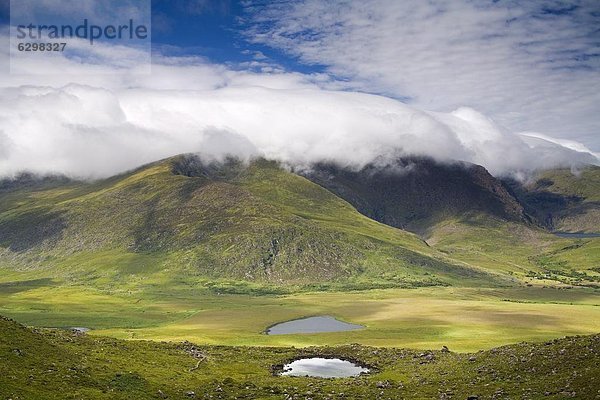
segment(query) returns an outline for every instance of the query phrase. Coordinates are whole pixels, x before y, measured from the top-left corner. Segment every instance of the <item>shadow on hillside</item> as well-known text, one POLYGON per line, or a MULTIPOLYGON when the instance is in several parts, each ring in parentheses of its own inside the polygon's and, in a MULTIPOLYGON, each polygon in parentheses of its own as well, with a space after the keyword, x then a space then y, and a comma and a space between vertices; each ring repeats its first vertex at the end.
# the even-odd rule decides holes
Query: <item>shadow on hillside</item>
POLYGON ((50 212, 46 210, 37 210, 21 214, 0 223, 0 243, 7 247, 14 252, 24 252, 36 247, 38 247, 45 243, 49 244, 56 243, 62 236, 63 232, 66 228, 67 224, 62 212, 50 212))

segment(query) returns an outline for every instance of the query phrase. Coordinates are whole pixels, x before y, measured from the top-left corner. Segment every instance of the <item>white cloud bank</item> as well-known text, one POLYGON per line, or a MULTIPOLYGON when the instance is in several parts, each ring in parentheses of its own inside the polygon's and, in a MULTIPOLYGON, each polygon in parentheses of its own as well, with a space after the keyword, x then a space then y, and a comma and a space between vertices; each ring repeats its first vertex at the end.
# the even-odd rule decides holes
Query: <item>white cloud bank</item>
POLYGON ((303 64, 323 66, 325 73, 346 78, 346 87, 374 93, 384 93, 409 100, 416 107, 439 111, 449 111, 465 105, 475 108, 514 131, 539 131, 555 137, 582 142, 595 151, 600 151, 600 120, 598 110, 600 98, 600 2, 596 0, 539 0, 535 1, 491 0, 367 0, 355 1, 285 0, 261 1, 247 0, 246 35, 249 41, 277 49, 295 57, 303 64))
MULTIPOLYGON (((580 144, 521 135, 511 132, 471 108, 462 107, 450 113, 428 112, 387 97, 353 92, 324 90, 322 76, 293 73, 255 73, 235 70, 194 58, 168 58, 156 56, 151 76, 123 70, 109 63, 91 67, 76 60, 37 59, 31 68, 44 68, 49 75, 0 75, 0 176, 10 176, 25 170, 40 173, 59 173, 81 178, 106 177, 166 157, 182 153, 197 152, 218 157, 228 154, 244 157, 263 156, 298 165, 327 160, 355 166, 360 166, 373 160, 407 154, 429 155, 439 160, 463 160, 483 165, 495 174, 507 174, 557 166, 567 166, 598 162, 598 158, 580 144)), ((122 63, 136 55, 119 48, 118 59, 122 63)))

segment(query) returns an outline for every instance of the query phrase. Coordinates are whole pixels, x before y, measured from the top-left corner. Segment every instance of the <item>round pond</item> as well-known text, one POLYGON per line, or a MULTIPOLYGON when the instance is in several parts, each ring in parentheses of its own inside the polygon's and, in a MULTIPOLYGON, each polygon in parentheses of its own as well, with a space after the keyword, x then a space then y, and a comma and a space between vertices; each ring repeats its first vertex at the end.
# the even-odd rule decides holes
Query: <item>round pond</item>
POLYGON ((340 378, 357 376, 369 372, 369 368, 364 368, 349 361, 338 359, 333 359, 315 357, 296 360, 288 364, 284 365, 282 376, 304 376, 328 378, 340 378))

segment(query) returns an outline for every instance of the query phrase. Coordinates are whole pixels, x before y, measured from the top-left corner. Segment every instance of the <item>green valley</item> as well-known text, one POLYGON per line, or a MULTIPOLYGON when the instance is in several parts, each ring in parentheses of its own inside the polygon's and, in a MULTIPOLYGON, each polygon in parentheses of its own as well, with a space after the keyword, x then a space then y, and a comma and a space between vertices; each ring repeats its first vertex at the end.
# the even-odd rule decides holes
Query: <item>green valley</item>
POLYGON ((428 351, 366 347, 356 344, 332 347, 326 346, 301 348, 281 347, 236 347, 196 345, 189 342, 174 343, 120 340, 87 336, 64 331, 29 329, 9 320, 0 319, 0 396, 12 398, 76 399, 83 398, 106 399, 190 398, 223 399, 332 399, 401 398, 420 399, 443 398, 546 398, 553 399, 576 398, 587 399, 596 397, 599 384, 598 363, 600 340, 597 335, 572 337, 536 344, 522 343, 469 354, 455 353, 447 349, 428 351), (340 357, 353 360, 370 368, 371 373, 354 378, 336 379, 304 378, 276 376, 284 362, 307 356, 340 357))
MULTIPOLYGON (((562 238, 549 233, 530 211, 531 203, 520 206, 526 187, 520 193, 477 168, 436 166, 442 176, 428 181, 404 176, 397 179, 411 183, 412 197, 404 195, 402 183, 384 195, 371 191, 365 177, 344 173, 343 187, 304 173, 300 175, 275 162, 259 159, 247 164, 235 159, 207 163, 194 156, 177 156, 108 179, 91 182, 25 175, 0 183, 0 314, 37 329, 27 329, 3 320, 2 359, 2 395, 33 399, 49 381, 69 386, 75 398, 105 398, 190 397, 185 393, 216 398, 280 398, 287 393, 341 391, 336 381, 274 377, 271 368, 302 353, 343 355, 376 367, 377 373, 353 380, 345 398, 363 398, 382 391, 392 398, 430 398, 431 393, 452 392, 463 397, 474 392, 487 399, 499 390, 508 397, 521 387, 501 363, 526 351, 530 360, 522 366, 539 372, 528 374, 532 396, 547 391, 557 399, 570 391, 568 378, 551 383, 542 373, 546 368, 568 370, 569 364, 551 364, 555 353, 568 345, 595 349, 588 356, 568 361, 586 366, 582 373, 594 376, 596 335, 562 340, 546 347, 540 343, 571 335, 593 335, 600 332, 600 238, 562 238), (357 331, 308 334, 266 335, 266 328, 279 322, 325 314, 365 327, 357 331), (447 203, 434 186, 447 179, 474 180, 453 191, 447 203), (486 379, 476 379, 477 368, 495 369, 510 384, 484 386, 486 379), (200 345, 209 362, 198 362, 198 374, 190 371, 196 362, 184 349, 200 345), (454 353, 435 353, 435 362, 422 362, 420 353, 447 345, 454 353), (412 219, 404 231, 401 226, 412 217, 428 214, 433 208, 443 210, 432 218, 412 219), (486 363, 470 362, 468 352, 476 352, 486 363), (86 334, 71 334, 72 326, 90 329, 86 334), (76 368, 68 372, 45 364, 52 363, 76 368), (475 203, 464 209, 462 203, 473 194, 475 203), (42 378, 45 369, 61 379, 42 378), (436 195, 436 199, 422 203, 417 198, 436 195), (29 378, 32 385, 26 390, 21 380, 29 378), (158 372, 157 367, 168 364, 169 372, 158 372), (524 340, 538 344, 513 345, 524 340), (26 367, 34 379, 23 376, 26 367)), ((596 168, 564 180, 586 179, 584 195, 593 200, 596 168)), ((591 394, 597 383, 577 383, 577 389, 591 394)))

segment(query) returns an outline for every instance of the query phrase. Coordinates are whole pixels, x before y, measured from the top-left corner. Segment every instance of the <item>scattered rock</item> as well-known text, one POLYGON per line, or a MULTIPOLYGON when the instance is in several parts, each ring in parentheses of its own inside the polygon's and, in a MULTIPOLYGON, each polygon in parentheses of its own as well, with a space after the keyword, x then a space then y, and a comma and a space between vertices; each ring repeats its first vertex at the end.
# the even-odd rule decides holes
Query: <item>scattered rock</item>
POLYGON ((445 353, 449 353, 450 351, 448 347, 444 345, 443 344, 441 351, 441 352, 445 353))
POLYGON ((388 388, 391 387, 391 383, 387 380, 383 381, 379 381, 376 383, 376 387, 382 389, 388 388))
POLYGON ((186 391, 186 396, 191 398, 195 398, 196 396, 195 392, 193 391, 188 391, 187 393, 186 391))
POLYGON ((420 362, 421 364, 433 361, 435 358, 434 354, 430 352, 425 352, 427 353, 420 353, 418 357, 424 359, 420 362))

